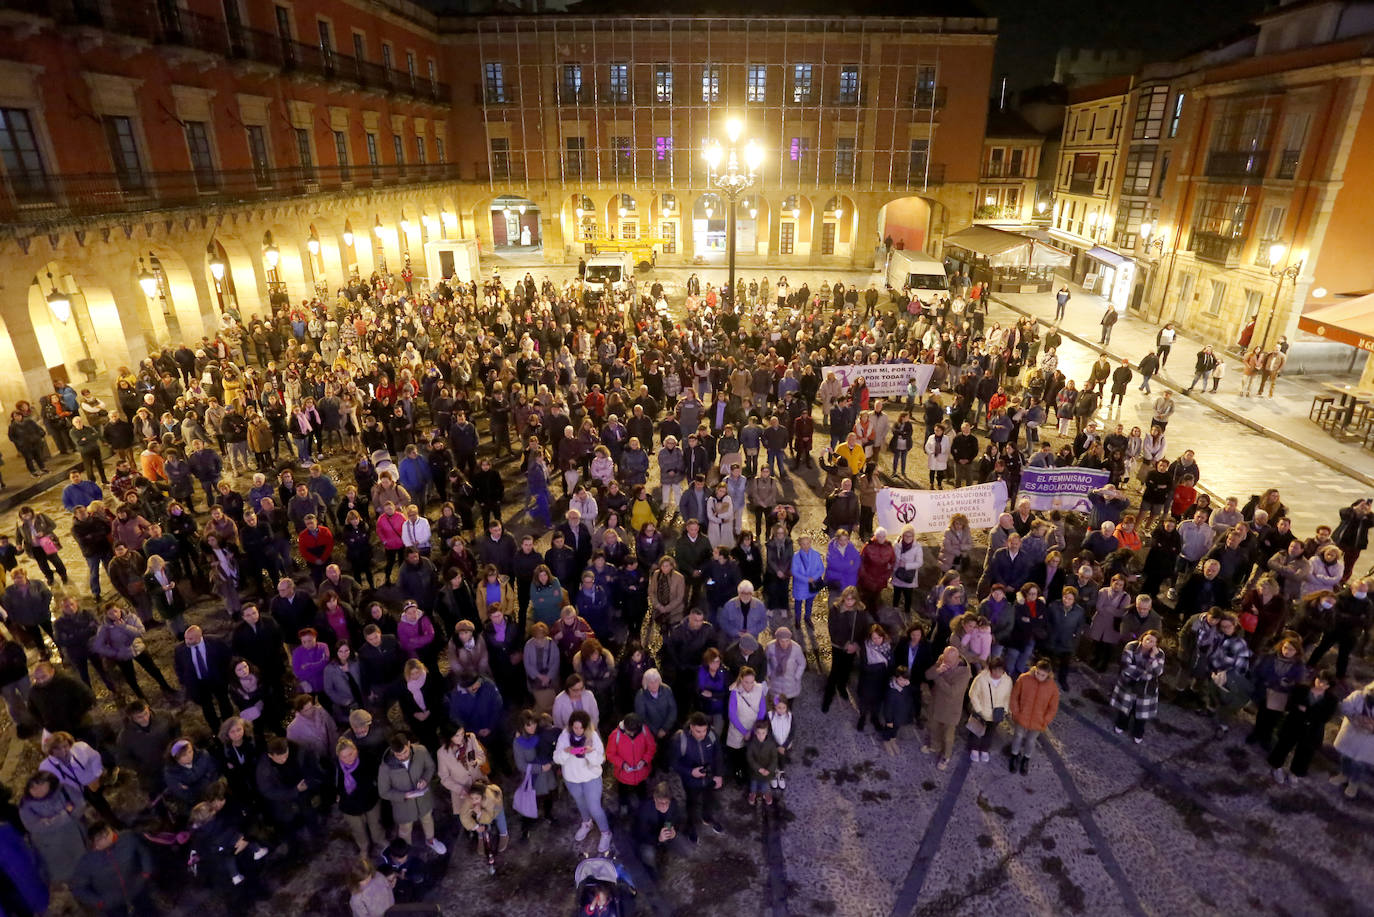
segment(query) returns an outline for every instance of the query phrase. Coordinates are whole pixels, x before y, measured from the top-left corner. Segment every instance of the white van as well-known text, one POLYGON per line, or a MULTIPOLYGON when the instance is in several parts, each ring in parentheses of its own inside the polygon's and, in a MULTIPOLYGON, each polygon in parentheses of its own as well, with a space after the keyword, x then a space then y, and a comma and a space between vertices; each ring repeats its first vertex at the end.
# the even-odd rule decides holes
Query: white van
POLYGON ((894 251, 889 256, 886 281, 889 288, 898 291, 908 289, 913 298, 919 298, 923 304, 930 304, 948 293, 948 278, 942 262, 921 252, 894 251))
POLYGON ((628 289, 633 273, 633 263, 630 255, 625 252, 596 254, 587 260, 584 281, 584 287, 587 292, 598 293, 606 290, 621 291, 628 289))

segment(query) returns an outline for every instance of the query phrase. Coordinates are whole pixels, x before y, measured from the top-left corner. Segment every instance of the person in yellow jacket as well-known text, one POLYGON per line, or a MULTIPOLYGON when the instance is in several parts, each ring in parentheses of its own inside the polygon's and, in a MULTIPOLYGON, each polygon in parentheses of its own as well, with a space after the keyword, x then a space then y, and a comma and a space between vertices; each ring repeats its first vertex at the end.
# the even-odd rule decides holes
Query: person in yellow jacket
POLYGON ((502 791, 498 785, 479 780, 474 782, 463 797, 458 814, 464 829, 478 835, 479 850, 485 853, 489 871, 494 873, 496 853, 505 850, 509 843, 502 791), (500 838, 491 836, 493 825, 500 838))
POLYGON ((834 451, 848 465, 850 476, 857 476, 862 472, 867 460, 867 456, 864 446, 857 433, 850 433, 847 437, 845 442, 841 444, 834 451))
POLYGON ((1029 753, 1039 735, 1046 730, 1057 714, 1060 701, 1060 689, 1053 675, 1052 663, 1047 659, 1040 659, 1032 669, 1019 677, 1012 690, 1010 700, 1010 714, 1013 724, 1014 734, 1010 749, 1009 771, 1027 775, 1029 753))

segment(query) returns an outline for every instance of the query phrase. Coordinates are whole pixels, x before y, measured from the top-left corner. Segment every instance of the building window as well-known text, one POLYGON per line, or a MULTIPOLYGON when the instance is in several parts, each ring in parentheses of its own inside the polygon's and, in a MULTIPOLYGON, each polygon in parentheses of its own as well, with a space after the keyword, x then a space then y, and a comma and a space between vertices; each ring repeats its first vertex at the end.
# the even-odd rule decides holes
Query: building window
POLYGON ((663 240, 661 248, 664 254, 676 254, 676 222, 669 220, 663 220, 660 225, 660 235, 663 240))
POLYGON ((780 228, 779 254, 786 255, 790 255, 794 253, 796 223, 790 220, 786 220, 781 223, 780 228))
POLYGON ((406 51, 406 58, 407 72, 412 88, 415 84, 416 70, 416 61, 414 52, 406 51))
POLYGON ((1263 266, 1269 266, 1269 248, 1283 239, 1287 213, 1287 207, 1282 205, 1276 205, 1268 208, 1265 217, 1262 232, 1257 246, 1255 262, 1263 266))
POLYGON ((766 99, 766 65, 758 64, 753 64, 748 67, 746 90, 746 101, 752 103, 763 103, 766 99))
POLYGON ((438 91, 438 87, 436 63, 433 59, 427 59, 427 73, 432 93, 437 95, 438 91))
POLYGON ((582 69, 580 64, 563 64, 561 85, 563 100, 570 103, 576 103, 581 101, 582 83, 582 69))
POLYGON ((1069 173, 1067 183, 1069 192, 1075 194, 1091 195, 1094 190, 1098 169, 1098 154, 1075 154, 1069 164, 1069 173))
POLYGON ((1311 116, 1306 113, 1295 113, 1289 119, 1285 128, 1283 144, 1275 177, 1279 179, 1290 180, 1295 177, 1310 125, 1311 116))
POLYGON ((0 108, 0 162, 3 166, 12 194, 21 203, 48 199, 51 195, 45 166, 37 144, 37 140, 28 111, 23 109, 0 108))
POLYGON ((822 236, 821 255, 833 255, 835 251, 836 236, 837 224, 833 222, 825 222, 822 229, 822 236))
POLYGON ((510 178, 510 163, 509 140, 505 138, 491 138, 489 142, 490 148, 490 158, 491 178, 495 181, 504 181, 510 178))
POLYGON ((1207 311, 1208 314, 1214 316, 1220 315, 1225 298, 1227 287, 1225 282, 1218 280, 1212 280, 1211 285, 1211 295, 1208 302, 1207 311))
POLYGON ((929 139, 913 139, 910 144, 910 151, 908 171, 908 185, 924 185, 927 177, 929 154, 929 139))
POLYGON ((660 65, 655 68, 655 98, 658 103, 671 103, 673 99, 673 72, 670 66, 660 65))
POLYGON ((702 76, 702 102, 716 102, 720 100, 721 77, 721 67, 717 64, 708 64, 703 67, 702 76))
POLYGON ((347 133, 343 131, 333 131, 336 160, 339 170, 339 176, 342 183, 351 181, 350 159, 348 149, 347 133))
POLYGON ((800 164, 804 162, 809 152, 809 138, 801 137, 792 137, 790 141, 789 157, 791 161, 800 164))
POLYGON ((1160 138, 1168 99, 1168 87, 1158 86, 1142 92, 1137 100, 1136 119, 1133 127, 1132 140, 1155 140, 1160 138))
POLYGON ((851 138, 836 138, 835 173, 836 180, 853 181, 856 163, 855 150, 855 140, 851 138))
MULTIPOLYGON (((354 56, 357 61, 362 62, 366 62, 365 41, 365 36, 359 32, 354 32, 352 36, 354 56)), ((227 9, 229 4, 225 4, 227 9)))
POLYGON ((609 70, 609 92, 611 100, 615 102, 628 102, 630 98, 630 85, 628 63, 612 63, 609 70))
POLYGON ((586 145, 585 137, 566 137, 565 142, 565 178, 581 178, 583 173, 586 145))
POLYGON ((1162 198, 1170 162, 1171 156, 1169 151, 1164 151, 1161 156, 1154 196, 1157 198, 1162 198))
POLYGON ((146 180, 138 151, 131 118, 123 116, 104 116, 102 121, 119 186, 124 191, 138 191, 146 189, 146 180))
POLYGON ((611 137, 611 143, 613 158, 613 170, 616 178, 632 178, 634 174, 634 151, 632 138, 623 136, 611 137))
POLYGON ((859 69, 857 65, 846 65, 841 70, 839 82, 838 100, 840 104, 856 104, 859 100, 860 84, 859 69))
POLYGON ((303 176, 314 178, 314 163, 309 129, 297 128, 295 134, 299 163, 303 176))
POLYGON ((405 159, 405 154, 402 135, 397 134, 393 134, 393 148, 394 160, 399 172, 404 172, 405 159))
POLYGON ((488 104, 498 104, 507 102, 504 81, 503 64, 499 62, 487 62, 484 69, 485 73, 485 99, 488 104))
POLYGON ((1009 161, 1007 172, 1007 177, 1030 177, 1023 175, 1024 164, 1026 160, 1025 150, 1017 148, 1009 151, 1009 161))
POLYGON ((793 76, 792 97, 794 103, 807 103, 811 101, 812 95, 812 88, 813 66, 809 64, 794 64, 793 76))
POLYGON ((417 135, 415 139, 415 144, 417 153, 416 162, 421 165, 426 164, 427 160, 425 141, 424 137, 417 135))
POLYGON ((659 136, 655 138, 654 153, 654 170, 656 177, 667 178, 671 177, 673 155, 673 138, 669 136, 659 136))
POLYGON ((257 125, 250 125, 246 127, 251 162, 256 182, 259 187, 267 187, 271 185, 271 163, 267 148, 264 127, 257 125))
POLYGON ((629 220, 621 221, 621 237, 624 239, 633 239, 637 238, 637 221, 629 220))
POLYGON ((332 62, 333 45, 332 34, 332 30, 329 22, 325 20, 318 20, 317 22, 319 37, 319 48, 326 66, 329 66, 332 62))
POLYGON ((1214 263, 1227 264, 1236 257, 1239 248, 1249 236, 1252 205, 1245 192, 1240 192, 1205 198, 1198 203, 1189 246, 1198 258, 1214 263))
POLYGON ((391 45, 384 43, 382 47, 382 61, 385 68, 390 71, 393 65, 393 53, 391 45))
POLYGON ((366 148, 368 161, 374 178, 379 177, 380 171, 380 160, 378 148, 377 137, 376 133, 368 132, 365 136, 366 148))
POLYGON ((1245 319, 1249 320, 1257 317, 1262 310, 1264 296, 1263 292, 1246 288, 1245 293, 1246 300, 1245 315, 1245 319))
POLYGON ((1169 138, 1176 138, 1177 136, 1185 99, 1185 93, 1180 90, 1175 97, 1173 109, 1169 122, 1168 135, 1169 138))
POLYGON ((207 126, 206 122, 190 121, 185 123, 185 132, 192 168, 197 186, 200 190, 208 190, 217 186, 218 180, 215 170, 207 126))
POLYGON ((1119 204, 1113 229, 1113 244, 1129 249, 1134 248, 1141 223, 1146 219, 1146 203, 1142 201, 1123 201, 1119 204))
POLYGON ((283 6, 277 5, 274 9, 276 27, 278 37, 284 41, 289 41, 292 37, 291 12, 289 8, 283 6))
POLYGON ((1146 195, 1150 192, 1154 161, 1153 149, 1146 150, 1134 150, 1129 153, 1126 160, 1123 173, 1122 194, 1131 195, 1146 195))
POLYGON ((436 159, 439 164, 446 164, 446 151, 444 139, 441 137, 435 137, 436 159))

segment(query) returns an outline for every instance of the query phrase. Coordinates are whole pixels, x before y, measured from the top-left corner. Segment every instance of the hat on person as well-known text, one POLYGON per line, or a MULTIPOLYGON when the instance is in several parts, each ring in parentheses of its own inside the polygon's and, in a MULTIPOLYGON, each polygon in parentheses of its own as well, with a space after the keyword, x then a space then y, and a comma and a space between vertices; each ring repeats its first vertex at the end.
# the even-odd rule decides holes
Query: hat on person
POLYGON ((759 645, 757 640, 752 634, 746 633, 739 638, 739 646, 745 653, 751 653, 757 650, 759 645))
POLYGON ((785 626, 780 626, 775 630, 773 635, 776 640, 787 639, 791 640, 792 636, 791 629, 785 626))

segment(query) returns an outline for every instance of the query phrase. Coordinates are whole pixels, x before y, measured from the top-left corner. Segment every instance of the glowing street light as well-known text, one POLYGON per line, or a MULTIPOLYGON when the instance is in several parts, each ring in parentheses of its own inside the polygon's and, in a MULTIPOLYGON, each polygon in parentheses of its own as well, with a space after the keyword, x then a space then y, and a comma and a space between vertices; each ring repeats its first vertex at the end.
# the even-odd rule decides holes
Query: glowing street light
POLYGON ((137 280, 146 298, 151 298, 157 293, 158 287, 158 280, 156 275, 145 267, 144 259, 140 255, 139 262, 139 272, 137 276, 137 280))

